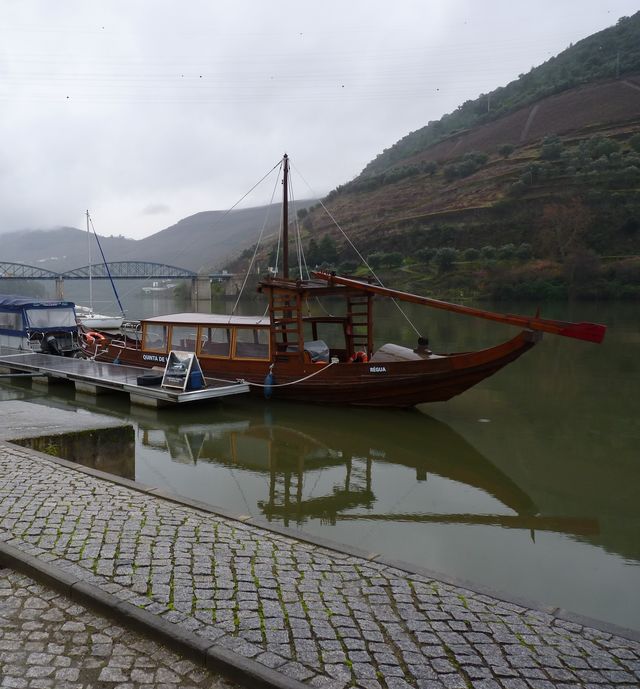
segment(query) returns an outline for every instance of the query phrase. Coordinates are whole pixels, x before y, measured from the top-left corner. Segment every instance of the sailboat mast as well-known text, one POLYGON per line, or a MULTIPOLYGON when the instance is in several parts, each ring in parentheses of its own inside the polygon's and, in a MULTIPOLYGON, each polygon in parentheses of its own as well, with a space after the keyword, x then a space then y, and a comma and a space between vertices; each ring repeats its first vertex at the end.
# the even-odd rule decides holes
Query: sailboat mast
POLYGON ((288 181, 289 163, 288 156, 285 152, 283 159, 283 195, 282 222, 283 228, 282 232, 283 250, 283 275, 284 279, 289 279, 289 261, 288 216, 288 181))
POLYGON ((88 244, 88 259, 89 263, 88 267, 89 285, 89 303, 90 313, 93 314, 92 284, 92 270, 91 243, 90 222, 90 218, 88 208, 86 214, 86 221, 88 244))

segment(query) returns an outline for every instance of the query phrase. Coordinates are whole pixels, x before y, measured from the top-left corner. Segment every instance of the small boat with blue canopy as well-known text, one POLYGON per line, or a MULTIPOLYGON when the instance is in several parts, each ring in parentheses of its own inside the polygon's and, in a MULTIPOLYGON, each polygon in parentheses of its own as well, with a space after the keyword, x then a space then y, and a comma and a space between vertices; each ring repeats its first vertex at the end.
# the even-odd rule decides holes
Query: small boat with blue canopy
POLYGON ((77 356, 80 350, 78 342, 78 330, 74 303, 69 301, 40 299, 14 295, 0 295, 0 353, 6 353, 20 351, 28 351, 65 356, 77 356))

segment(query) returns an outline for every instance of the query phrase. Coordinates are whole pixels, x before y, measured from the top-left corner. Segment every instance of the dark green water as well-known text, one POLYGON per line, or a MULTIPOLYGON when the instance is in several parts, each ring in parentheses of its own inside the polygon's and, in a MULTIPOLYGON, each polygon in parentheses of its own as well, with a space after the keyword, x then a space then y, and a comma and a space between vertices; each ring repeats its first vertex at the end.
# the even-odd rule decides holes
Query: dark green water
MULTIPOLYGON (((495 376, 457 398, 409 412, 327 408, 243 399, 198 408, 154 411, 132 408, 121 398, 100 398, 99 411, 129 418, 136 428, 135 478, 241 514, 258 515, 293 528, 527 598, 640 630, 640 308, 630 304, 580 304, 545 307, 542 316, 604 322, 610 329, 602 346, 547 335, 533 350, 495 376)), ((411 309, 409 314, 430 338, 433 351, 475 349, 510 337, 514 329, 445 313, 411 309)), ((378 306, 380 340, 413 343, 416 335, 394 308, 378 306)), ((45 396, 36 388, 12 387, 4 395, 25 396, 41 403, 96 409, 87 399, 62 390, 45 396)), ((138 307, 146 312, 179 310, 165 303, 138 307)), ((533 312, 536 307, 500 305, 500 311, 533 312)))

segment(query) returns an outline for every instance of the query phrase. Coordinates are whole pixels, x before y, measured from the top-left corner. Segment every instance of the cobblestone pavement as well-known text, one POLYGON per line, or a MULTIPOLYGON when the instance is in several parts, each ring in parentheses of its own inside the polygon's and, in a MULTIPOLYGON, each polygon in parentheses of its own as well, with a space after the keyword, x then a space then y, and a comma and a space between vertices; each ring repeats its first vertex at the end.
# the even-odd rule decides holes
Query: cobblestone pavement
POLYGON ((288 677, 315 687, 381 689, 552 689, 637 688, 640 684, 640 643, 420 575, 308 543, 146 494, 57 464, 21 448, 0 444, 0 540, 47 561, 115 596, 288 677))
POLYGON ((125 629, 73 602, 67 597, 37 583, 28 577, 8 569, 0 569, 0 687, 19 689, 82 689, 103 686, 125 689, 161 688, 170 689, 232 689, 233 685, 147 639, 125 629))

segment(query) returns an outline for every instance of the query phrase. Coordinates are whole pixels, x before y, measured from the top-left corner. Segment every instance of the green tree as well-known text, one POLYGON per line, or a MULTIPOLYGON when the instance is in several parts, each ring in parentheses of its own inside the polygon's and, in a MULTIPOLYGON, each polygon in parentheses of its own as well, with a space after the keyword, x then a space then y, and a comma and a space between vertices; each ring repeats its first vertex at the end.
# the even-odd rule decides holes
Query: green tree
POLYGON ((416 251, 414 255, 418 261, 423 263, 427 263, 431 261, 435 253, 435 249, 429 248, 423 248, 416 251))
POLYGON ((480 256, 480 251, 475 248, 471 247, 464 250, 463 255, 464 260, 469 261, 473 261, 477 260, 480 256))
POLYGON ((629 144, 633 150, 639 153, 640 153, 640 133, 633 135, 629 140, 629 144))
POLYGON ((526 243, 522 243, 515 249, 515 257, 520 260, 529 260, 532 256, 532 248, 530 244, 526 243))
POLYGON ((321 240, 318 247, 319 251, 320 262, 329 263, 327 264, 335 265, 338 260, 338 253, 336 244, 332 237, 328 234, 325 234, 321 240))
POLYGON ((516 249, 515 245, 511 243, 502 246, 498 249, 497 254, 499 259, 504 260, 508 260, 514 257, 516 249))
POLYGON ((543 143, 541 149, 540 157, 545 160, 558 160, 561 158, 563 151, 563 145, 557 137, 548 137, 543 140, 543 143))
POLYGON ((427 161, 422 164, 422 171, 432 176, 437 172, 438 166, 435 161, 427 161))
POLYGON ((514 146, 510 144, 503 144, 498 148, 498 152, 505 158, 508 158, 514 150, 514 146))
POLYGON ((452 247, 444 247, 437 250, 434 257, 434 261, 440 273, 441 272, 449 272, 453 267, 453 265, 458 256, 458 252, 452 247))
POLYGON ((496 256, 496 248, 490 245, 486 245, 480 249, 480 254, 483 259, 494 259, 496 256))
POLYGON ((389 253, 383 252, 376 252, 367 256, 367 262, 374 268, 382 268, 386 267, 391 268, 399 267, 403 261, 403 255, 399 252, 393 252, 389 253))
POLYGON ((321 256, 319 247, 316 239, 312 237, 309 242, 305 255, 307 264, 313 266, 319 264, 321 261, 321 256))

